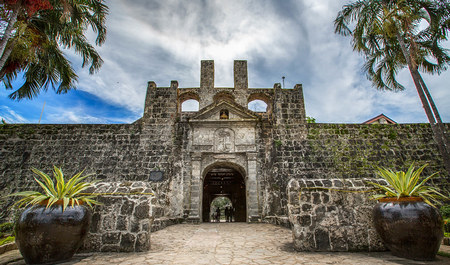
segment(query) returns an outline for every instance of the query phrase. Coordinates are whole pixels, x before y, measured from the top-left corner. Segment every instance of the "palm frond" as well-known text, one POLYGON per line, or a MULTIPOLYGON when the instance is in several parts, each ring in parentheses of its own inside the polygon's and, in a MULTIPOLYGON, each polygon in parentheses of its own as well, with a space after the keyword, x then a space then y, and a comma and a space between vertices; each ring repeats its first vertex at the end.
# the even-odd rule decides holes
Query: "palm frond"
POLYGON ((437 172, 432 174, 427 177, 420 180, 420 176, 424 169, 428 164, 423 165, 416 170, 415 169, 414 163, 412 163, 406 172, 402 171, 393 171, 393 170, 381 167, 377 167, 376 175, 384 179, 389 185, 383 185, 372 182, 367 182, 367 183, 380 189, 383 193, 372 196, 371 199, 378 199, 386 197, 420 197, 427 203, 433 206, 435 205, 431 201, 439 204, 441 199, 448 199, 448 197, 439 192, 439 191, 436 187, 426 186, 425 183, 438 174, 437 172))
POLYGON ((13 205, 19 207, 40 204, 46 201, 46 207, 48 208, 60 203, 62 204, 63 212, 70 204, 73 208, 74 204, 80 205, 80 203, 85 203, 89 206, 101 204, 93 199, 97 196, 86 194, 81 194, 82 191, 90 187, 94 182, 83 182, 88 177, 93 175, 89 174, 83 176, 84 170, 76 174, 67 181, 65 181, 64 172, 59 168, 53 165, 53 177, 56 181, 56 188, 54 182, 48 175, 41 171, 34 168, 32 170, 35 174, 39 175, 43 181, 34 178, 41 188, 44 190, 45 194, 35 191, 27 191, 17 192, 8 196, 17 196, 24 197, 13 205))

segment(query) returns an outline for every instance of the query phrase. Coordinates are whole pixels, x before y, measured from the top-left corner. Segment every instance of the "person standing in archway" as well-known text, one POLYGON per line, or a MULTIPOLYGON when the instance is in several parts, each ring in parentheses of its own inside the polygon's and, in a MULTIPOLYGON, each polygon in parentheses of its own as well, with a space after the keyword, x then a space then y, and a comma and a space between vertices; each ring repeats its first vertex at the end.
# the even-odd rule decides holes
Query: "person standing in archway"
POLYGON ((225 209, 225 218, 226 222, 229 222, 230 210, 229 206, 226 206, 225 209))
POLYGON ((216 212, 216 221, 219 222, 220 222, 221 212, 220 207, 217 207, 216 212))
POLYGON ((229 211, 227 212, 229 212, 228 216, 229 222, 230 222, 234 221, 232 220, 233 218, 234 208, 231 206, 229 206, 229 211))

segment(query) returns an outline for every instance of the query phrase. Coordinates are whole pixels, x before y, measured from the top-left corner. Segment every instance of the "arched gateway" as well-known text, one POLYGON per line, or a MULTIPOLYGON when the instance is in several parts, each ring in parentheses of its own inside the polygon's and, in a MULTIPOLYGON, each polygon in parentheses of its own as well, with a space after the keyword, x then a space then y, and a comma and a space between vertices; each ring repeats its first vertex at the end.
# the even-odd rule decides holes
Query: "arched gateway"
POLYGON ((231 201, 234 211, 233 216, 233 220, 237 222, 245 222, 247 214, 246 213, 247 209, 246 198, 246 187, 244 177, 242 171, 235 168, 229 165, 216 165, 206 172, 203 182, 202 203, 202 221, 207 222, 211 221, 210 208, 213 200, 218 197, 227 197, 231 201))
MULTIPOLYGON (((305 120, 301 86, 297 85, 294 89, 282 90, 279 84, 267 89, 248 88, 247 61, 234 61, 234 87, 214 87, 214 61, 201 61, 200 88, 179 88, 176 81, 171 81, 171 86, 177 92, 166 96, 169 90, 159 90, 154 83, 150 83, 144 113, 150 122, 158 122, 163 116, 153 112, 161 105, 154 100, 169 97, 177 100, 176 105, 172 103, 168 108, 174 110, 172 117, 178 122, 169 128, 177 134, 169 140, 177 144, 173 171, 176 175, 181 192, 170 198, 173 206, 171 210, 175 213, 179 212, 182 206, 183 216, 190 222, 210 222, 211 203, 215 198, 222 197, 229 198, 235 209, 234 220, 245 222, 261 221, 267 209, 278 209, 278 195, 268 199, 266 186, 268 174, 266 161, 271 161, 271 153, 273 142, 271 131, 277 121, 289 123, 289 134, 300 132, 294 128, 297 123, 303 124, 305 120), (194 112, 181 112, 181 104, 188 99, 196 99, 199 104, 199 110, 194 112), (248 102, 256 99, 264 101, 267 105, 266 112, 255 112, 248 109, 248 102), (276 112, 284 107, 281 102, 287 105, 292 111, 276 112), (264 207, 263 204, 269 200, 276 207, 264 207), (291 122, 291 116, 297 120, 291 122)), ((277 137, 284 135, 284 126, 282 131, 277 131, 277 137)), ((157 131, 165 140, 164 133, 157 131)))

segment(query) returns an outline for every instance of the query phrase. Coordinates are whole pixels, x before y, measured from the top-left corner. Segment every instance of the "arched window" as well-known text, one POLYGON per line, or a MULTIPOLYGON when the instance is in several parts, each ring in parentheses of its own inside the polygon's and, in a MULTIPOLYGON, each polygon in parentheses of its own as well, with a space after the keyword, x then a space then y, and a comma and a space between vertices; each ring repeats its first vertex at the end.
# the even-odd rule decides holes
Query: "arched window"
POLYGON ((199 102, 197 100, 193 99, 189 99, 189 100, 184 101, 181 106, 181 111, 184 112, 195 112, 199 110, 199 102))
POLYGON ((248 109, 249 109, 255 112, 267 112, 267 105, 264 101, 260 100, 254 100, 248 103, 248 109))

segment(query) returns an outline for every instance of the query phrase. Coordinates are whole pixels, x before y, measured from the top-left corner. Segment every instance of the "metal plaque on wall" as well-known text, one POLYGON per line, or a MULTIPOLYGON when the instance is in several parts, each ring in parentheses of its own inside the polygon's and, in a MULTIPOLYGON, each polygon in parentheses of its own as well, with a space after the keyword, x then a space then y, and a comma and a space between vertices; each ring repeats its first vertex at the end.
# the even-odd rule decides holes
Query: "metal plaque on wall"
POLYGON ((150 174, 149 181, 158 182, 163 181, 164 179, 164 172, 162 171, 151 171, 150 174))

